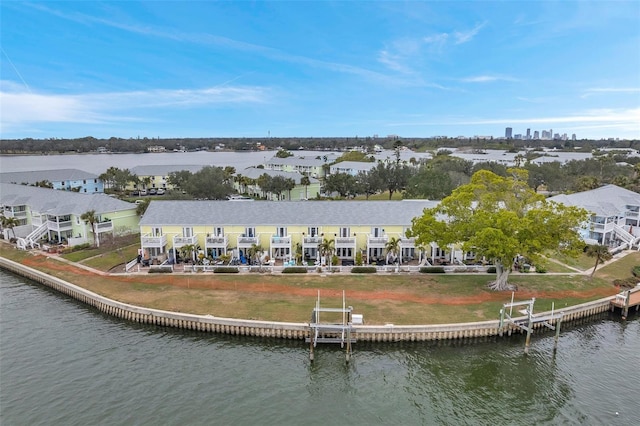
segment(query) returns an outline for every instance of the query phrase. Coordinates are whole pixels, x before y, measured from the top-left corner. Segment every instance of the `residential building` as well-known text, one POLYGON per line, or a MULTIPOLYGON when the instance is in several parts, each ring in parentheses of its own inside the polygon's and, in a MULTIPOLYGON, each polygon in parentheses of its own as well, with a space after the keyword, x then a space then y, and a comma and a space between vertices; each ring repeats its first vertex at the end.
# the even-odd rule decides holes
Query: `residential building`
POLYGON ((168 181, 169 174, 173 172, 186 171, 193 173, 200 171, 205 166, 199 165, 147 165, 143 166, 137 166, 131 169, 130 172, 138 177, 138 182, 131 182, 127 185, 126 189, 130 191, 138 189, 149 189, 153 188, 158 189, 173 189, 173 187, 168 181))
POLYGON ((104 194, 84 194, 23 185, 0 183, 0 206, 5 217, 16 217, 20 223, 10 231, 6 229, 2 231, 5 238, 16 237, 20 248, 36 247, 43 240, 75 245, 93 241, 94 233, 99 235, 106 233, 114 235, 137 232, 139 225, 139 218, 136 212, 137 205, 119 200, 104 194), (82 220, 81 215, 93 210, 98 221, 94 230, 82 220))
POLYGON ((287 260, 300 253, 304 259, 312 261, 319 258, 318 246, 324 239, 333 240, 337 256, 345 263, 354 263, 357 252, 361 252, 365 261, 380 261, 385 255, 385 244, 393 237, 400 239, 402 252, 401 262, 417 261, 420 255, 413 238, 406 238, 406 232, 410 227, 413 218, 422 215, 423 209, 436 206, 437 202, 424 200, 407 200, 403 201, 308 201, 239 203, 228 201, 152 201, 140 222, 141 246, 151 257, 162 258, 168 255, 169 251, 191 244, 215 258, 225 253, 233 253, 234 257, 242 258, 254 244, 263 247, 271 259, 287 260))
POLYGON ((591 213, 589 221, 582 226, 580 232, 586 244, 601 244, 606 245, 613 249, 619 250, 637 246, 640 242, 640 194, 614 185, 606 185, 596 189, 572 194, 562 194, 549 198, 549 200, 572 206, 582 207, 591 213))
POLYGON ((326 154, 319 155, 316 157, 293 157, 282 158, 274 157, 272 158, 264 164, 265 169, 270 170, 293 172, 298 172, 304 175, 318 179, 324 178, 326 167, 327 171, 330 164, 337 159, 337 155, 333 153, 328 153, 326 154))
POLYGON ((366 162, 346 161, 345 161, 332 164, 329 169, 329 174, 344 173, 354 176, 361 172, 367 173, 377 166, 377 162, 366 162))
POLYGON ((313 177, 309 177, 310 184, 306 186, 302 184, 303 175, 298 172, 290 172, 262 169, 254 167, 249 167, 235 174, 233 183, 236 190, 240 193, 260 197, 265 197, 269 200, 277 200, 277 194, 265 192, 259 185, 257 181, 261 175, 266 174, 271 177, 280 176, 285 178, 294 180, 295 186, 291 191, 281 194, 281 199, 290 201, 293 200, 305 200, 317 197, 321 190, 321 185, 319 180, 313 177))
POLYGON ((35 185, 46 181, 52 185, 53 189, 71 191, 85 194, 104 193, 104 183, 97 175, 80 170, 74 169, 59 169, 57 170, 27 171, 23 172, 12 172, 0 173, 0 183, 8 183, 30 185, 35 185))

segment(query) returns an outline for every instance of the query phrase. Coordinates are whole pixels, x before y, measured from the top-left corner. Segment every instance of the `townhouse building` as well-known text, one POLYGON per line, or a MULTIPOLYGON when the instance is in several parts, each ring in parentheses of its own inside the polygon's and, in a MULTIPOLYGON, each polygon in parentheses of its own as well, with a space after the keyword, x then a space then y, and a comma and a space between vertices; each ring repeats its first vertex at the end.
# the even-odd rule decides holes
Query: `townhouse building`
POLYGON ((549 200, 572 206, 582 207, 591 213, 590 218, 580 229, 581 237, 589 244, 601 244, 609 246, 613 250, 621 250, 638 246, 640 242, 640 194, 615 185, 611 184, 592 190, 571 194, 561 194, 549 198, 549 200))
POLYGON ((201 165, 146 165, 142 166, 137 166, 130 169, 130 172, 138 177, 138 182, 129 182, 125 190, 132 191, 142 189, 174 189, 172 185, 167 181, 171 172, 188 171, 191 173, 195 173, 201 170, 205 166, 201 165))
POLYGON ((279 176, 284 178, 291 179, 295 182, 295 186, 291 191, 281 194, 282 200, 305 200, 317 197, 321 190, 321 185, 319 180, 309 176, 309 185, 303 185, 302 180, 304 176, 298 172, 289 172, 250 167, 235 173, 233 183, 235 190, 242 194, 246 193, 252 196, 261 197, 265 196, 270 200, 277 200, 277 194, 267 193, 260 186, 257 179, 264 174, 272 177, 279 176))
MULTIPOLYGON (((186 245, 197 247, 209 256, 215 258, 228 253, 236 257, 243 257, 253 245, 261 246, 271 259, 289 260, 299 253, 307 262, 319 258, 318 246, 325 239, 333 241, 336 255, 345 263, 353 263, 359 251, 365 262, 379 261, 386 255, 385 247, 390 238, 394 237, 400 240, 401 256, 400 261, 409 262, 417 259, 419 255, 414 239, 406 237, 406 231, 410 228, 412 219, 422 214, 423 209, 435 206, 437 202, 422 200, 400 201, 308 201, 239 203, 227 201, 152 201, 140 222, 141 246, 151 257, 160 258, 166 257, 172 248, 177 250, 186 245)), ((446 252, 442 251, 437 255, 446 256, 446 252)))
POLYGON ((46 181, 52 185, 53 189, 61 190, 72 191, 84 194, 104 193, 104 183, 97 175, 76 169, 59 169, 57 170, 27 171, 23 172, 12 172, 0 173, 0 183, 7 183, 27 185, 35 185, 46 181))
POLYGON ((136 212, 137 205, 119 200, 104 194, 82 194, 45 188, 12 184, 0 183, 0 206, 2 215, 17 219, 18 224, 11 229, 3 229, 3 235, 6 239, 16 236, 19 249, 37 247, 43 240, 75 245, 93 241, 94 233, 101 234, 109 233, 113 235, 138 232, 139 226, 139 218, 136 212), (93 210, 98 221, 95 225, 95 231, 81 219, 82 214, 93 210))

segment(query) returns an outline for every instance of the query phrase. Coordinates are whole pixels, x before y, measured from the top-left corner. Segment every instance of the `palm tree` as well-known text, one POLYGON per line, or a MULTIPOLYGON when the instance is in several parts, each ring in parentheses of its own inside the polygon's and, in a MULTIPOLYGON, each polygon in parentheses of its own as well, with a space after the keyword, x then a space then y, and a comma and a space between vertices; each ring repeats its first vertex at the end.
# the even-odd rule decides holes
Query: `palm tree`
POLYGON ((399 238, 395 237, 391 237, 387 243, 385 245, 385 249, 387 252, 387 258, 388 260, 390 254, 396 258, 398 258, 400 251, 401 247, 400 246, 401 241, 399 238))
POLYGON ((613 255, 609 251, 608 247, 606 245, 592 244, 587 247, 586 254, 589 257, 595 257, 596 260, 595 265, 591 274, 590 277, 594 277, 593 276, 597 268, 600 263, 605 262, 611 259, 613 255))
POLYGON ((324 238, 322 242, 318 244, 318 251, 320 252, 321 256, 328 256, 329 261, 328 262, 329 267, 331 267, 331 257, 335 251, 335 240, 329 240, 325 238, 324 238))
POLYGON ((257 244, 254 243, 247 251, 248 259, 250 264, 254 261, 260 263, 260 259, 263 253, 264 253, 264 249, 261 245, 257 244))
POLYGON ((180 252, 183 258, 185 263, 188 259, 193 260, 193 253, 194 255, 196 249, 195 245, 192 244, 188 244, 181 247, 180 248, 180 252))
POLYGON ((8 217, 3 215, 0 217, 1 223, 3 228, 8 228, 11 232, 13 234, 13 238, 16 238, 15 233, 13 229, 14 227, 19 225, 20 223, 19 219, 18 219, 14 217, 8 217))
POLYGON ((300 182, 305 188, 305 199, 308 199, 307 188, 310 183, 311 183, 309 178, 306 174, 304 175, 303 175, 300 182))
POLYGON ((99 239, 98 234, 96 231, 96 224, 98 221, 98 217, 96 214, 95 210, 91 210, 82 214, 80 218, 87 223, 89 223, 94 237, 94 244, 99 248, 99 239))

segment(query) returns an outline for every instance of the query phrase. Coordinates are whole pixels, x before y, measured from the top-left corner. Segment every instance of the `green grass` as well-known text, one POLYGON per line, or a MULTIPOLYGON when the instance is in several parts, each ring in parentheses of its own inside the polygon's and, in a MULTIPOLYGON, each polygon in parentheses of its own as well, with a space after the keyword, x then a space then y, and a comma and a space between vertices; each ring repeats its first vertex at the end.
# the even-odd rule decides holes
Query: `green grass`
POLYGON ((608 281, 612 281, 616 279, 623 279, 631 277, 632 273, 631 271, 634 266, 640 265, 640 252, 636 251, 628 254, 624 257, 596 271, 594 277, 608 281))
MULTIPOLYGON (((551 257, 566 265, 576 268, 584 272, 595 265, 595 259, 590 257, 583 253, 582 253, 576 258, 572 258, 567 256, 560 253, 554 253, 548 256, 551 257)), ((551 262, 547 262, 550 264, 551 262)))
POLYGON ((97 257, 88 258, 80 263, 93 268, 104 271, 108 271, 114 267, 129 262, 137 256, 138 244, 134 244, 120 249, 115 249, 105 253, 100 253, 97 257))

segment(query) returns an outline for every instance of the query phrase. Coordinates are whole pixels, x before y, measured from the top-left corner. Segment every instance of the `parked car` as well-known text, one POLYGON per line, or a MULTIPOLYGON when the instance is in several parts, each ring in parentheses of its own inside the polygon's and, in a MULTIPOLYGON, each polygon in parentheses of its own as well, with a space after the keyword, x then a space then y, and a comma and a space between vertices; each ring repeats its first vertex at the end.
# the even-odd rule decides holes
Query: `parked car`
POLYGON ((157 195, 163 195, 165 194, 165 190, 161 188, 160 188, 158 189, 157 190, 157 195))
POLYGON ((157 194, 157 190, 154 188, 152 188, 148 190, 148 194, 151 195, 155 195, 157 194))
POLYGON ((131 192, 131 196, 139 196, 140 194, 138 190, 135 190, 131 192))
POLYGON ((139 195, 142 196, 146 196, 147 194, 147 190, 143 190, 145 189, 141 190, 140 189, 139 195))

